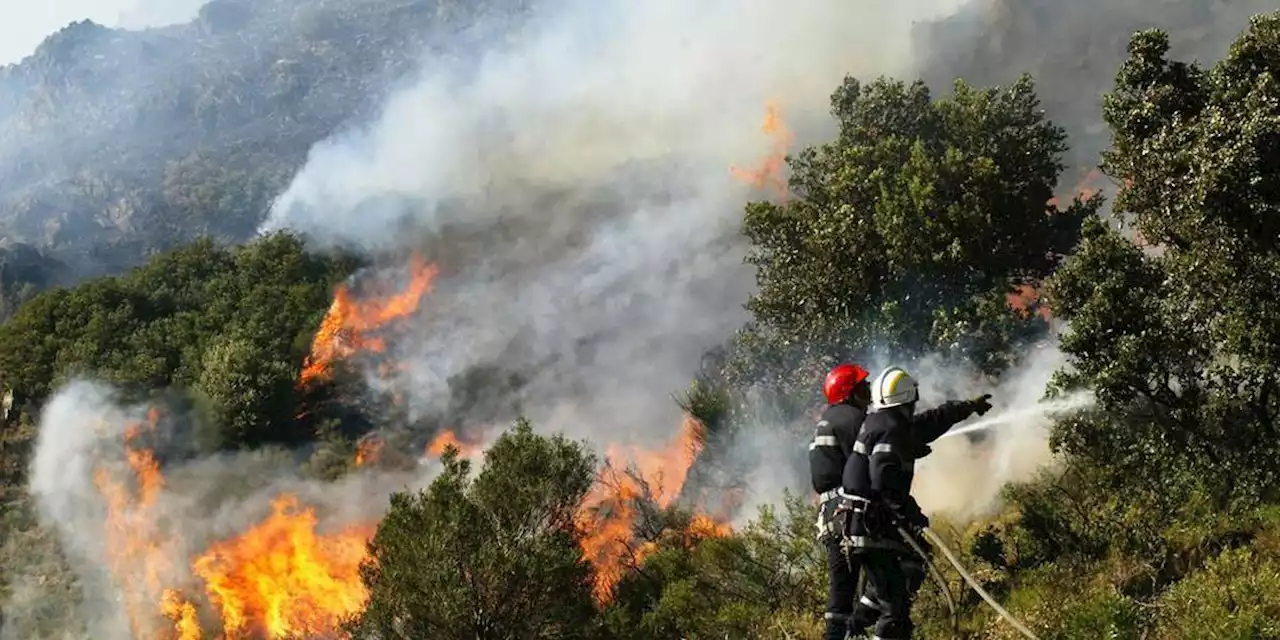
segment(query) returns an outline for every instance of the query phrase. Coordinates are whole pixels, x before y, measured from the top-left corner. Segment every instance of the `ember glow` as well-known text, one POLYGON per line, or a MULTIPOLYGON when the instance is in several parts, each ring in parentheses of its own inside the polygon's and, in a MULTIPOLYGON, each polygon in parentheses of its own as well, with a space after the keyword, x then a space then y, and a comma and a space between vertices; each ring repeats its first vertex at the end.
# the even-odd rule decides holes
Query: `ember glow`
POLYGON ((381 455, 382 450, 385 445, 385 441, 375 434, 370 434, 360 439, 357 444, 357 450, 354 463, 358 467, 362 467, 377 462, 381 455))
POLYGON ((447 447, 452 446, 458 449, 460 457, 470 457, 481 451, 481 444, 472 441, 460 439, 458 435, 452 430, 447 429, 440 432, 426 447, 426 454, 436 459, 443 455, 447 447))

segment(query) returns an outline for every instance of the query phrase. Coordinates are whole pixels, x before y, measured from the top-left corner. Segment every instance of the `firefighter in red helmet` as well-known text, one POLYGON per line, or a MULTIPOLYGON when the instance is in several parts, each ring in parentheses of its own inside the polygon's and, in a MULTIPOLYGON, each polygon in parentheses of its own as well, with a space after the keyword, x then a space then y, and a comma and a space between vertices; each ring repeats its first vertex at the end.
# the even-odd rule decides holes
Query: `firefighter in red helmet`
POLYGON ((858 364, 844 363, 833 368, 826 376, 823 389, 828 405, 817 424, 813 441, 809 446, 809 457, 812 485, 819 498, 817 527, 819 540, 828 549, 829 599, 825 615, 827 640, 843 640, 846 636, 854 609, 859 571, 857 558, 844 552, 840 513, 851 505, 841 489, 842 474, 858 436, 871 399, 869 373, 858 364))

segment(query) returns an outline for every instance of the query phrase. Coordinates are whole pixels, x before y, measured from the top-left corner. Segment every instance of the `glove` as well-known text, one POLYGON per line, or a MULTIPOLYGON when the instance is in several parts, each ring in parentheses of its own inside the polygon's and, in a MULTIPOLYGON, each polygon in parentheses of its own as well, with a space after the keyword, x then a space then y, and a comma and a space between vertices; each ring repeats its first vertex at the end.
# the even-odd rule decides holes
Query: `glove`
POLYGON ((895 514, 895 525, 913 533, 929 526, 929 519, 925 516, 923 512, 917 511, 915 513, 895 514))
POLYGON ((985 394, 970 401, 970 408, 980 416, 983 415, 992 408, 992 404, 989 401, 991 394, 985 394))

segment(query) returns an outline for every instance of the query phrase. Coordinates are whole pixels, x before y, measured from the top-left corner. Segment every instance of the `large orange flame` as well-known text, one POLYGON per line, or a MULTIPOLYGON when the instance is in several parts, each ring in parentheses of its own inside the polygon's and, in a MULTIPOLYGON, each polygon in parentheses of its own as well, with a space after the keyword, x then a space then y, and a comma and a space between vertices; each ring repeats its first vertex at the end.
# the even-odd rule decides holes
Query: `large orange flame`
POLYGON ((789 198, 789 189, 784 172, 787 153, 794 142, 794 135, 787 126, 782 117, 780 108, 775 104, 766 104, 766 114, 761 130, 773 140, 772 150, 757 169, 745 169, 732 165, 730 171, 737 177, 759 189, 771 189, 783 202, 789 198))
POLYGON ((328 377, 332 364, 359 351, 385 351, 385 341, 367 333, 392 321, 412 314, 417 308, 422 297, 429 292, 439 269, 415 253, 410 264, 411 282, 402 292, 384 299, 357 301, 346 287, 339 287, 335 292, 334 299, 313 340, 310 354, 304 364, 300 380, 302 385, 328 377))
POLYGON ((360 611, 368 596, 359 575, 359 567, 366 555, 366 543, 373 533, 374 526, 358 525, 328 536, 316 533, 317 519, 312 509, 299 506, 296 497, 284 493, 273 502, 273 513, 266 520, 238 537, 214 545, 193 563, 194 572, 205 581, 210 600, 220 612, 227 639, 263 637, 272 639, 331 633, 345 617, 360 611))

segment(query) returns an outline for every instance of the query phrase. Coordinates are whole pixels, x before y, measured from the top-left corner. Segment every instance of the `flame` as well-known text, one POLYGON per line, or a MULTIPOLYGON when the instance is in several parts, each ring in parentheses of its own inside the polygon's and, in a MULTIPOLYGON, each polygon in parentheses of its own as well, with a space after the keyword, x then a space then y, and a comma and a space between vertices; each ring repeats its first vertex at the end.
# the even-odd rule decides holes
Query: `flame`
POLYGON ((763 132, 773 140, 772 150, 758 169, 745 169, 732 165, 730 169, 732 174, 759 189, 770 188, 784 203, 789 197, 787 181, 783 174, 788 150, 794 142, 794 136, 783 120, 780 109, 775 103, 766 104, 766 114, 761 128, 763 132))
POLYGON ((153 633, 154 620, 148 615, 156 599, 164 596, 164 576, 172 569, 168 553, 169 537, 158 524, 158 500, 165 484, 157 461, 150 450, 135 447, 135 443, 145 433, 153 432, 160 419, 160 412, 154 408, 149 411, 145 422, 128 425, 123 435, 125 460, 132 474, 137 496, 133 496, 128 483, 114 477, 109 469, 100 467, 94 471, 94 482, 107 505, 105 540, 109 558, 109 568, 122 595, 123 604, 133 636, 138 637, 153 633))
MULTIPOLYGON (((135 445, 145 428, 154 430, 160 415, 153 409, 146 424, 132 425, 125 435, 125 460, 136 481, 136 491, 101 470, 94 478, 108 505, 107 538, 115 578, 124 597, 133 637, 164 640, 236 640, 259 638, 269 640, 336 633, 342 620, 362 610, 368 598, 359 570, 377 523, 360 523, 335 533, 321 534, 315 512, 289 493, 275 498, 270 516, 240 534, 218 541, 185 563, 171 562, 179 557, 172 529, 164 526, 156 505, 166 486, 153 452, 135 445), (198 601, 179 588, 174 568, 185 564, 200 587, 192 590, 198 601), (209 613, 210 628, 202 628, 201 613, 209 613)), ((703 447, 703 424, 686 415, 676 438, 663 449, 609 446, 605 464, 576 518, 585 536, 581 542, 583 556, 596 569, 595 597, 602 605, 611 599, 614 585, 655 547, 650 541, 660 532, 639 535, 640 525, 654 526, 643 517, 643 506, 651 503, 664 510, 680 497, 693 463, 703 447)), ((300 375, 299 385, 330 375, 332 363, 361 350, 382 351, 387 345, 369 332, 414 312, 438 270, 414 256, 410 286, 389 298, 357 302, 346 288, 338 288, 300 375)), ((428 454, 439 457, 450 444, 469 457, 481 451, 481 444, 451 430, 442 431, 425 447, 428 454)), ((728 535, 732 530, 716 516, 698 514, 682 532, 688 539, 728 535)), ((385 446, 384 439, 372 434, 357 443, 356 466, 375 463, 385 446)), ((778 132, 783 125, 773 111, 765 131, 778 132)))
MULTIPOLYGON (((583 508, 578 515, 579 525, 586 534, 581 543, 585 557, 595 568, 594 596, 603 605, 611 599, 613 588, 628 570, 637 565, 654 547, 650 544, 636 545, 636 528, 640 521, 639 503, 648 498, 660 508, 667 508, 679 497, 690 469, 703 446, 704 427, 700 421, 686 414, 676 438, 661 451, 649 451, 634 447, 610 446, 606 455, 606 464, 585 500, 583 508), (631 468, 631 473, 619 469, 619 463, 631 468)), ((713 523, 710 518, 703 516, 698 525, 705 531, 721 531, 702 523, 713 523)))
POLYGON ((355 464, 358 468, 372 463, 376 463, 380 457, 385 441, 376 434, 370 434, 360 439, 357 445, 355 464))
POLYGON ((368 596, 359 575, 359 566, 366 556, 366 543, 373 533, 373 525, 357 525, 327 537, 316 533, 317 517, 312 509, 300 507, 295 495, 283 494, 273 501, 271 516, 240 536, 214 545, 193 563, 193 571, 205 581, 210 600, 219 609, 226 638, 264 637, 273 639, 330 632, 346 617, 361 611, 368 596))
POLYGON ((696 514, 692 519, 688 529, 689 534, 696 537, 706 538, 719 537, 726 537, 732 534, 732 528, 727 524, 718 522, 707 515, 700 514, 696 514))
MULTIPOLYGON (((285 494, 274 500, 272 516, 243 534, 215 544, 191 563, 192 574, 204 581, 209 602, 215 606, 221 618, 221 640, 248 638, 275 639, 333 632, 343 617, 359 611, 367 598, 358 570, 375 525, 363 523, 331 535, 318 535, 313 510, 299 508, 296 497, 285 494)), ((134 478, 132 484, 118 479, 106 468, 96 469, 95 483, 107 503, 106 541, 110 568, 120 590, 132 637, 183 640, 202 640, 207 634, 201 626, 196 603, 165 583, 173 579, 175 545, 157 507, 166 483, 153 452, 136 445, 143 434, 154 430, 161 414, 152 408, 145 423, 129 425, 124 434, 125 461, 134 478), (161 625, 160 618, 169 620, 168 630, 161 625)))
POLYGON ((175 634, 178 640, 200 640, 204 637, 198 620, 195 606, 180 595, 176 590, 166 589, 162 594, 161 610, 165 617, 173 621, 175 634))
POLYGON ((463 457, 469 457, 480 451, 481 446, 474 442, 461 440, 454 431, 447 429, 438 434, 426 447, 426 454, 432 457, 441 457, 448 446, 453 446, 459 450, 459 455, 463 457))
MULTIPOLYGON (((1072 190, 1073 196, 1085 201, 1102 190, 1102 183, 1106 178, 1096 166, 1087 170, 1081 169, 1081 176, 1072 190)), ((1049 199, 1047 204, 1055 208, 1062 209, 1061 199, 1055 196, 1049 199)))
POLYGON ((1007 304, 1016 312, 1025 318, 1030 316, 1032 305, 1036 305, 1035 312, 1045 320, 1050 320, 1052 316, 1051 311, 1041 300, 1041 294, 1038 288, 1031 284, 1021 284, 1016 287, 1015 291, 1006 295, 1007 304))
POLYGON ((435 265, 427 263, 415 253, 410 264, 411 281, 404 291, 383 299, 357 302, 347 287, 337 287, 334 299, 313 340, 310 354, 304 363, 300 378, 301 386, 328 377, 333 363, 360 351, 384 351, 386 341, 366 334, 394 320, 410 315, 416 310, 422 297, 430 291, 438 269, 435 265))

